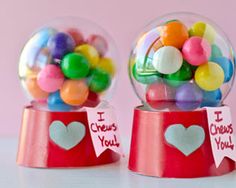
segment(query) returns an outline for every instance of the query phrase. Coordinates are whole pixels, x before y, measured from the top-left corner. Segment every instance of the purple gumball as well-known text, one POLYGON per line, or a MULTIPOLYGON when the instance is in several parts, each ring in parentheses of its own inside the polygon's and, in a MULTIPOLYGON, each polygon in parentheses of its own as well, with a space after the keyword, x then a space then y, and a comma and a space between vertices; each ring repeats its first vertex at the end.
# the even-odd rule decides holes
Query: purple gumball
POLYGON ((58 59, 61 60, 65 54, 66 55, 68 53, 73 51, 75 47, 75 42, 71 36, 65 33, 61 32, 60 32, 56 34, 49 40, 48 45, 48 46, 51 51, 52 56, 54 59, 58 59))
POLYGON ((176 102, 177 107, 183 110, 193 110, 199 107, 203 99, 203 95, 202 91, 199 87, 192 83, 186 83, 178 88, 176 92, 176 98, 175 96, 176 102))

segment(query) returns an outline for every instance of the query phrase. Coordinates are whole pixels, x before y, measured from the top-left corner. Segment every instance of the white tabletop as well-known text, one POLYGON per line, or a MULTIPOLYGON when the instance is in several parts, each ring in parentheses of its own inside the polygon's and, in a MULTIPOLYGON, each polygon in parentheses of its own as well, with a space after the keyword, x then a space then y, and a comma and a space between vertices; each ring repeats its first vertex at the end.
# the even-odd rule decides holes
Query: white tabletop
POLYGON ((95 167, 74 169, 40 169, 26 168, 17 166, 15 162, 17 143, 15 139, 4 139, 0 139, 0 188, 91 188, 131 188, 166 188, 164 187, 173 188, 206 188, 236 188, 236 171, 225 176, 208 178, 186 179, 168 179, 149 177, 138 175, 132 172, 127 169, 127 158, 122 159, 121 162, 109 165, 95 167))

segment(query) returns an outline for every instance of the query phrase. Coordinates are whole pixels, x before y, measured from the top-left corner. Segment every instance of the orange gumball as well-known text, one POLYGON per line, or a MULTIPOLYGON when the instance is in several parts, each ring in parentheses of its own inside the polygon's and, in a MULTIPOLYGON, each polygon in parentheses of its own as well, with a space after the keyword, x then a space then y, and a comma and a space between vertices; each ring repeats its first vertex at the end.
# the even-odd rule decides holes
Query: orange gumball
POLYGON ((164 25, 161 31, 161 40, 163 45, 166 46, 173 46, 180 49, 183 45, 186 40, 187 40, 189 36, 187 27, 182 23, 179 21, 171 21, 173 22, 169 22, 164 25))
POLYGON ((84 80, 66 80, 63 84, 61 89, 60 90, 60 95, 62 99, 65 103, 70 105, 77 106, 82 105, 87 99, 89 94, 89 90, 87 85, 86 84, 84 80))
POLYGON ((47 98, 49 94, 41 89, 38 85, 37 82, 37 78, 35 77, 30 77, 32 78, 27 78, 25 84, 26 82, 26 87, 31 96, 36 100, 40 100, 45 99, 47 98))

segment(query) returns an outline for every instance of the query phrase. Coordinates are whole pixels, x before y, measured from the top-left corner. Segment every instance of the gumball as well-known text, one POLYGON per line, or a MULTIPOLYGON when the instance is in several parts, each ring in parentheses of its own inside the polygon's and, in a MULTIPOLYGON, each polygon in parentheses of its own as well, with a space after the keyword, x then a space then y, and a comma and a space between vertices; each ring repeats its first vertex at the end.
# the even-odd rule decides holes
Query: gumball
POLYGON ((113 60, 111 58, 103 57, 101 58, 100 58, 99 62, 96 67, 97 68, 98 68, 108 73, 112 76, 114 76, 115 72, 115 68, 113 60))
POLYGON ((222 70, 223 68, 224 74, 224 83, 225 83, 231 80, 232 76, 233 76, 234 68, 233 64, 230 59, 227 58, 222 56, 223 57, 218 57, 212 58, 212 62, 214 62, 221 66, 222 70))
POLYGON ((68 34, 61 32, 60 32, 56 34, 49 40, 48 45, 48 46, 51 51, 52 57, 55 59, 62 59, 64 55, 66 55, 68 53, 73 51, 75 47, 75 42, 72 37, 68 34))
POLYGON ((26 88, 29 93, 33 98, 35 100, 42 100, 47 98, 48 97, 48 93, 44 91, 38 86, 37 79, 36 77, 31 77, 27 78, 25 82, 26 86, 26 88))
POLYGON ((171 103, 173 103, 174 95, 174 89, 165 84, 166 83, 160 82, 155 82, 147 86, 146 93, 146 101, 152 108, 156 108, 160 109, 165 108, 171 103))
POLYGON ((77 53, 70 53, 63 57, 61 64, 61 68, 63 73, 67 78, 74 79, 80 79, 85 77, 88 75, 90 67, 89 64, 88 60, 81 54, 77 53))
POLYGON ((40 50, 39 51, 35 59, 36 63, 36 66, 42 68, 46 65, 53 62, 51 54, 49 49, 47 48, 43 48, 40 50))
POLYGON ((174 73, 178 71, 182 65, 183 60, 181 52, 176 48, 171 46, 165 46, 161 48, 154 53, 152 64, 155 69, 159 72, 163 74, 170 74, 174 73))
POLYGON ((160 33, 162 44, 165 46, 171 46, 181 49, 183 45, 186 40, 187 40, 189 35, 188 34, 188 30, 187 28, 182 22, 178 21, 172 21, 167 23, 162 27, 161 34, 160 33))
POLYGON ((44 28, 40 30, 36 33, 34 35, 31 39, 31 44, 35 46, 37 46, 41 48, 46 47, 48 42, 50 38, 54 36, 57 32, 56 29, 50 28, 51 27, 48 27, 44 28))
POLYGON ((201 104, 201 107, 215 107, 220 105, 222 97, 222 94, 220 89, 216 89, 218 90, 210 91, 203 91, 203 100, 201 104))
POLYGON ((40 71, 37 77, 37 82, 40 88, 45 91, 48 92, 54 92, 58 90, 62 85, 64 81, 64 76, 59 66, 52 64, 48 64, 40 71))
POLYGON ((98 94, 91 91, 89 91, 89 93, 88 97, 86 101, 83 105, 83 106, 88 107, 96 107, 100 102, 99 95, 98 94))
POLYGON ((160 80, 162 76, 161 74, 156 71, 156 73, 148 74, 143 73, 143 74, 139 72, 136 66, 136 64, 134 64, 132 68, 132 75, 134 76, 135 80, 141 83, 146 84, 150 84, 157 81, 161 81, 160 80))
POLYGON ((60 95, 62 100, 67 104, 74 106, 78 106, 83 104, 87 99, 89 94, 89 90, 87 85, 86 84, 84 80, 66 80, 63 84, 60 90, 60 95))
POLYGON ((187 83, 181 86, 177 89, 175 98, 177 107, 183 110, 193 110, 199 107, 203 99, 203 94, 201 89, 194 84, 192 83, 187 83))
POLYGON ((22 52, 20 61, 25 61, 27 58, 27 62, 28 66, 32 68, 36 64, 33 62, 37 61, 38 56, 40 55, 40 51, 45 48, 46 48, 48 42, 51 37, 53 37, 54 34, 55 36, 56 31, 55 29, 49 28, 45 28, 40 30, 32 36, 31 40, 26 44, 22 52))
POLYGON ((98 52, 100 56, 104 56, 108 49, 108 45, 104 37, 103 37, 99 35, 90 35, 87 40, 87 43, 95 47, 98 52))
POLYGON ((152 54, 148 54, 148 56, 146 56, 146 57, 142 59, 142 58, 134 60, 134 61, 136 65, 136 67, 138 71, 138 73, 142 74, 149 75, 153 73, 157 73, 158 71, 154 68, 153 63, 153 55, 155 52, 152 54))
POLYGON ((204 39, 200 37, 191 37, 185 42, 182 49, 182 53, 185 60, 189 63, 196 66, 207 62, 211 54, 211 48, 208 42, 204 39))
POLYGON ((224 80, 224 72, 220 65, 219 65, 216 63, 212 62, 208 62, 198 67, 195 73, 195 81, 200 88, 207 91, 213 91, 219 88, 223 84, 224 80))
POLYGON ((79 29, 75 28, 69 28, 69 29, 65 31, 74 39, 76 46, 80 45, 84 43, 85 43, 84 38, 82 33, 79 29))
POLYGON ((215 38, 216 33, 212 26, 203 22, 197 22, 195 23, 194 23, 190 30, 189 34, 191 35, 189 36, 197 36, 202 37, 208 41, 209 43, 213 43, 215 38))
POLYGON ((111 79, 110 75, 106 72, 101 70, 102 69, 95 69, 91 71, 91 74, 88 81, 89 85, 89 89, 94 92, 99 93, 97 92, 101 92, 105 90, 109 87, 111 83, 111 79))
POLYGON ((211 55, 210 60, 212 61, 213 58, 215 58, 223 56, 223 55, 221 50, 217 45, 213 44, 211 46, 211 55))
POLYGON ((41 48, 37 46, 36 48, 35 46, 33 47, 28 44, 25 47, 20 59, 20 62, 24 63, 22 62, 24 62, 28 65, 26 66, 30 68, 34 68, 38 65, 35 65, 35 60, 37 57, 38 53, 40 49, 41 48))
POLYGON ((75 48, 75 52, 78 53, 79 53, 85 56, 89 62, 91 67, 93 68, 96 67, 99 61, 99 55, 96 49, 92 46, 87 44, 83 44, 83 45, 78 46, 75 48))
POLYGON ((164 75, 164 78, 166 82, 167 83, 171 86, 176 87, 180 86, 180 85, 185 83, 187 81, 191 80, 193 77, 192 66, 185 61, 184 61, 180 69, 176 72, 172 74, 170 74, 164 75))
POLYGON ((69 111, 72 107, 69 105, 64 103, 60 96, 60 92, 58 91, 55 92, 50 94, 47 100, 49 110, 54 111, 69 111))
POLYGON ((30 69, 32 68, 27 68, 25 71, 26 79, 31 78, 37 78, 38 73, 40 72, 40 68, 38 67, 33 67, 35 68, 30 69))
POLYGON ((28 67, 32 68, 33 67, 35 66, 35 62, 40 51, 44 48, 46 48, 49 38, 51 38, 56 32, 56 30, 51 28, 43 28, 33 35, 32 37, 27 43, 24 47, 22 51, 20 59, 20 63, 26 63, 28 67))
POLYGON ((198 67, 199 66, 196 66, 190 65, 193 73, 195 73, 195 72, 198 67))

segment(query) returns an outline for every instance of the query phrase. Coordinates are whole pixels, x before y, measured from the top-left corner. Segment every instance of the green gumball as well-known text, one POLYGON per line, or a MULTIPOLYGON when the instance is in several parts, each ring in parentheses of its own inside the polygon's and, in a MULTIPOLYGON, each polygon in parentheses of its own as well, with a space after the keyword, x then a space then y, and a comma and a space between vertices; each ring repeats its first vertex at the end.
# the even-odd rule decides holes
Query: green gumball
POLYGON ((176 72, 172 74, 165 75, 164 78, 165 82, 169 85, 175 87, 177 87, 185 83, 193 78, 193 68, 190 64, 185 61, 184 61, 179 71, 176 72))
POLYGON ((190 65, 193 72, 195 72, 198 67, 199 66, 190 65))
POLYGON ((88 75, 90 68, 88 60, 81 54, 77 53, 69 53, 62 59, 61 66, 62 71, 67 78, 74 79, 79 79, 84 78, 88 75))
POLYGON ((89 88, 92 91, 96 93, 97 93, 101 92, 105 90, 109 87, 111 83, 111 79, 110 75, 106 72, 100 69, 93 69, 90 74, 90 76, 88 80, 89 88))
POLYGON ((132 74, 136 81, 137 81, 144 84, 150 84, 154 82, 158 81, 162 78, 162 74, 161 74, 156 71, 155 72, 150 74, 151 73, 143 74, 145 73, 141 74, 137 71, 136 64, 134 64, 132 68, 132 74))

